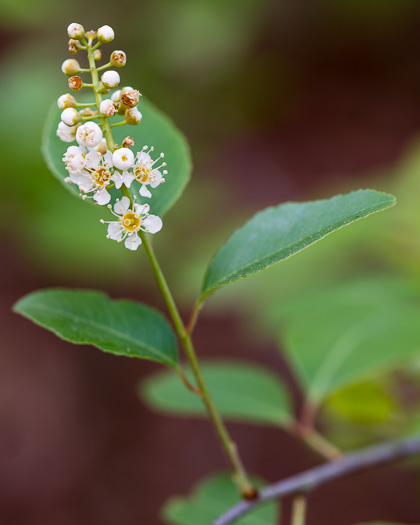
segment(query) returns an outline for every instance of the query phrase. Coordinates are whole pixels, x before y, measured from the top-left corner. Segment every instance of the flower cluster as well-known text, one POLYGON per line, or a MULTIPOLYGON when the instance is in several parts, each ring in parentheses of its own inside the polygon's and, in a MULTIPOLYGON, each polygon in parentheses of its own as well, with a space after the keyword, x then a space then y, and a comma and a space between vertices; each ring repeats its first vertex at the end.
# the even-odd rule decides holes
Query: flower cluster
POLYGON ((73 23, 68 26, 69 50, 73 55, 82 50, 88 51, 89 69, 83 69, 76 59, 66 59, 62 65, 62 72, 69 77, 69 87, 76 92, 83 87, 92 87, 96 101, 90 103, 78 102, 74 96, 69 93, 60 96, 57 103, 61 112, 61 121, 58 125, 57 136, 64 142, 78 144, 69 146, 63 156, 63 161, 68 174, 65 181, 77 185, 82 199, 91 198, 99 205, 106 205, 119 220, 113 221, 100 221, 108 224, 108 238, 124 243, 128 249, 135 250, 142 242, 137 232, 157 233, 162 227, 162 220, 157 216, 149 214, 150 204, 139 204, 135 202, 137 195, 132 198, 130 192, 137 189, 140 197, 152 199, 151 189, 157 188, 165 179, 166 172, 163 152, 157 158, 153 158, 154 147, 145 146, 135 153, 129 148, 135 145, 132 137, 126 137, 121 146, 114 145, 112 134, 112 127, 126 124, 135 125, 142 121, 142 115, 137 107, 141 96, 140 92, 128 86, 113 92, 109 98, 104 99, 101 97, 120 84, 120 74, 114 70, 104 71, 99 82, 98 72, 111 67, 119 68, 126 64, 126 56, 123 51, 117 50, 112 52, 108 63, 98 68, 95 63, 103 57, 99 48, 103 43, 112 42, 115 33, 110 26, 103 26, 96 31, 86 32, 80 24, 73 23), (92 76, 92 84, 85 84, 77 74, 90 72, 92 76), (114 206, 110 203, 113 197, 112 188, 119 190, 124 196, 115 200, 114 206), (108 121, 113 117, 124 116, 124 120, 114 123, 108 121))

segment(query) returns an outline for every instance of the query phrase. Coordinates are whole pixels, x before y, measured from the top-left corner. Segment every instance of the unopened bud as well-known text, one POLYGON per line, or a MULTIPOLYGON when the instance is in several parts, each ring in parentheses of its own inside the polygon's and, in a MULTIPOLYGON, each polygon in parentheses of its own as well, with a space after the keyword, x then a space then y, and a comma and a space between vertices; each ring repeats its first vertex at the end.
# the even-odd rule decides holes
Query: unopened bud
POLYGON ((120 50, 116 50, 111 54, 110 61, 111 65, 115 67, 121 67, 125 65, 126 63, 126 53, 120 50))
POLYGON ((111 98, 114 102, 118 102, 120 99, 121 90, 119 90, 115 91, 111 96, 111 98))
POLYGON ((142 119, 142 114, 136 109, 138 108, 129 108, 125 113, 125 121, 127 124, 136 125, 140 123, 142 119))
POLYGON ((91 30, 87 32, 85 36, 88 40, 92 40, 96 38, 97 34, 96 31, 92 30, 91 30))
POLYGON ((99 41, 104 43, 111 42, 114 38, 114 33, 113 29, 109 26, 108 25, 104 25, 98 29, 97 34, 99 41))
POLYGON ((113 101, 111 99, 107 99, 107 100, 102 101, 100 105, 100 113, 107 116, 107 117, 111 117, 115 115, 116 111, 117 111, 113 101))
POLYGON ((68 83, 69 81, 69 86, 72 90, 77 91, 81 89, 83 85, 82 79, 78 76, 73 76, 69 78, 68 83))
POLYGON ((107 151, 108 150, 107 143, 105 138, 103 138, 95 149, 101 154, 104 155, 107 151))
POLYGON ((61 68, 63 73, 69 76, 73 75, 79 71, 80 70, 80 66, 77 60, 73 59, 68 59, 63 62, 63 63, 61 68))
POLYGON ((134 108, 138 104, 140 96, 141 96, 140 92, 137 90, 131 90, 124 92, 121 96, 121 100, 126 107, 130 108, 134 108))
POLYGON ((81 116, 85 117, 89 117, 92 116, 97 113, 96 111, 91 109, 92 108, 84 108, 79 112, 81 116))
POLYGON ((115 87, 119 84, 120 80, 120 76, 119 75, 116 71, 110 70, 104 73, 101 78, 102 82, 106 88, 111 88, 115 87))
POLYGON ((59 109, 63 110, 70 107, 75 107, 76 103, 77 103, 75 98, 70 94, 65 94, 61 96, 60 96, 57 102, 59 109))
POLYGON ((100 49, 96 49, 93 53, 94 60, 97 61, 101 60, 102 57, 102 53, 100 49))
POLYGON ((129 146, 134 146, 134 139, 132 137, 128 136, 123 141, 122 146, 126 148, 131 147, 129 146))
POLYGON ((67 108, 62 112, 61 117, 61 121, 68 126, 74 126, 80 122, 81 118, 78 112, 75 108, 71 107, 67 108))
POLYGON ((68 27, 67 29, 68 35, 71 39, 80 40, 84 35, 84 29, 82 25, 77 23, 71 23, 68 27))
POLYGON ((70 39, 68 43, 68 49, 71 54, 76 54, 80 50, 81 46, 79 41, 74 39, 70 39))

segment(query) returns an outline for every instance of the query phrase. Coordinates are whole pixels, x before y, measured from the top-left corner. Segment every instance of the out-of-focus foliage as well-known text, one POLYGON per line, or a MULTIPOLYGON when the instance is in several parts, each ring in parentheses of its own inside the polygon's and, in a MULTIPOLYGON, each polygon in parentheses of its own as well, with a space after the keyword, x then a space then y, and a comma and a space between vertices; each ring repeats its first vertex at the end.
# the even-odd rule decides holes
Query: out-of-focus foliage
MULTIPOLYGON (((166 504, 163 510, 163 516, 166 522, 172 525, 207 525, 226 511, 235 504, 240 502, 237 489, 229 474, 216 474, 200 482, 195 488, 189 498, 175 497, 170 499, 166 504)), ((236 522, 241 525, 275 525, 279 519, 278 503, 274 502, 257 507, 244 517, 236 522)), ((257 487, 262 485, 262 481, 254 478, 253 481, 257 487)))
MULTIPOLYGON (((278 377, 269 370, 257 365, 240 361, 230 362, 204 362, 201 366, 204 377, 216 406, 222 415, 228 419, 252 423, 279 426, 287 426, 291 421, 291 406, 285 386, 278 377)), ((140 395, 151 408, 162 412, 179 415, 205 417, 206 413, 201 400, 186 389, 175 375, 162 372, 150 377, 145 383, 140 385, 140 395)), ((191 380, 193 376, 189 370, 188 374, 191 380)))

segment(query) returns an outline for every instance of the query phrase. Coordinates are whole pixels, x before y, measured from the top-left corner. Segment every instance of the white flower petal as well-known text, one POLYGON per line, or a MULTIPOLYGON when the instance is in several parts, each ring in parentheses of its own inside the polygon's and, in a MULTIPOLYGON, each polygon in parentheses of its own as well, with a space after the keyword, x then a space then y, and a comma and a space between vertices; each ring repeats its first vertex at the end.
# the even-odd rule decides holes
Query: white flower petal
POLYGON ((139 205, 141 204, 134 204, 134 212, 138 215, 144 215, 149 212, 150 208, 149 204, 139 205))
POLYGON ((149 178, 150 180, 150 185, 152 188, 156 188, 162 181, 163 177, 160 171, 156 169, 154 169, 151 173, 149 178))
POLYGON ((140 245, 142 242, 140 238, 139 238, 137 234, 132 234, 127 236, 125 243, 124 243, 126 248, 130 250, 136 250, 140 245))
POLYGON ((108 236, 112 239, 118 241, 122 239, 123 235, 123 230, 122 226, 120 222, 110 222, 108 226, 108 236))
POLYGON ((100 205, 103 205, 108 204, 111 199, 111 196, 105 188, 102 188, 102 189, 96 192, 94 196, 94 200, 100 205))
POLYGON ((115 185, 116 188, 118 189, 122 186, 123 182, 123 180, 121 174, 118 172, 113 172, 115 173, 111 176, 111 180, 114 181, 115 185))
POLYGON ((128 197, 124 196, 125 197, 122 197, 120 201, 115 203, 114 208, 115 213, 122 215, 124 215, 128 210, 130 205, 130 201, 128 197))
POLYGON ((163 225, 161 218, 157 216, 153 215, 150 215, 144 219, 142 223, 142 225, 148 232, 153 234, 156 233, 161 230, 161 229, 163 225))
POLYGON ((129 172, 128 171, 124 171, 122 174, 122 179, 126 187, 129 188, 131 184, 134 180, 134 176, 129 172))
POLYGON ((152 196, 151 192, 147 189, 146 185, 141 185, 140 191, 139 192, 142 197, 144 197, 151 198, 152 196))

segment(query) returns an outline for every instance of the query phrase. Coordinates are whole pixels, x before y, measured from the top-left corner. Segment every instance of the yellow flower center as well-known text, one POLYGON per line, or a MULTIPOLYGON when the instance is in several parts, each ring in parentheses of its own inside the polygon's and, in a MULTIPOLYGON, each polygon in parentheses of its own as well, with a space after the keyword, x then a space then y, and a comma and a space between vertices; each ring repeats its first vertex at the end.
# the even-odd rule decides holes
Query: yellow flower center
POLYGON ((108 184, 110 180, 111 174, 105 167, 100 167, 92 174, 96 184, 100 186, 103 186, 108 184))
POLYGON ((131 232, 136 231, 140 228, 141 220, 138 215, 133 212, 129 211, 124 215, 121 219, 122 224, 126 230, 131 232))
POLYGON ((137 166, 134 170, 134 175, 136 179, 136 180, 144 184, 148 181, 151 171, 150 169, 143 166, 137 166))

